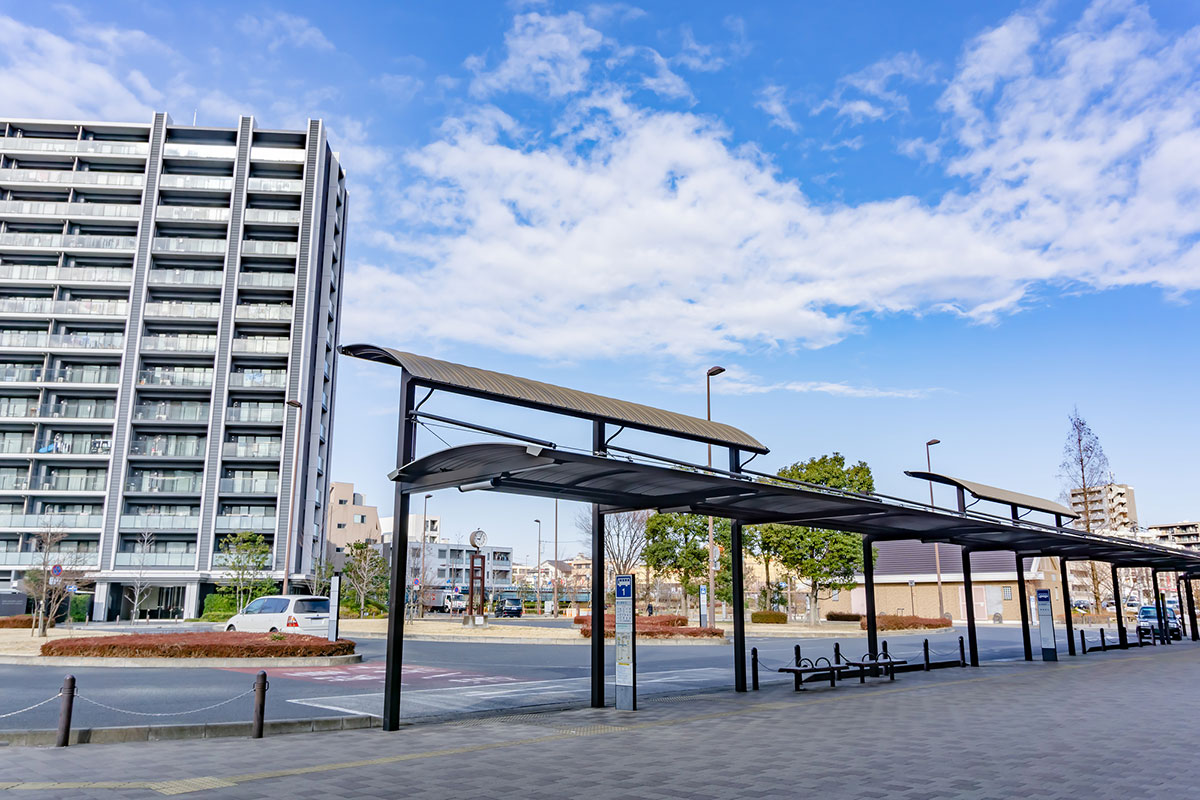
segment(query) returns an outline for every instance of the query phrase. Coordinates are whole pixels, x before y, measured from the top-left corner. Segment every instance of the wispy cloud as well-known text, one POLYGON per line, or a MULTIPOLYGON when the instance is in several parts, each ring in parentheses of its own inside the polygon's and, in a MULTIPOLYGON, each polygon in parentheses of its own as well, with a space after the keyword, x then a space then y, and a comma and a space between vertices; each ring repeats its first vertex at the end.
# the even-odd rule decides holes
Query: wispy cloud
POLYGON ((505 36, 505 57, 493 70, 487 70, 484 56, 474 56, 466 61, 466 67, 476 74, 469 88, 474 97, 485 97, 497 92, 516 91, 549 96, 555 98, 578 92, 585 88, 587 75, 591 64, 586 54, 599 48, 603 40, 602 34, 587 25, 582 14, 571 12, 558 16, 535 13, 517 15, 512 28, 505 36))
POLYGON ((247 14, 241 17, 237 23, 238 29, 243 33, 266 41, 267 50, 273 52, 284 46, 302 49, 306 48, 321 51, 331 51, 335 49, 333 43, 315 26, 306 18, 282 12, 277 12, 268 15, 258 16, 247 14))
POLYGON ((756 95, 755 107, 760 109, 770 117, 770 124, 780 127, 792 132, 797 132, 799 127, 790 114, 786 97, 787 91, 785 87, 777 84, 769 84, 759 91, 756 95))
POLYGON ((812 113, 817 114, 829 110, 855 124, 886 119, 897 113, 907 112, 909 107, 908 97, 896 88, 896 84, 927 84, 936 80, 936 69, 923 61, 916 52, 894 54, 840 79, 831 97, 813 107, 812 113))

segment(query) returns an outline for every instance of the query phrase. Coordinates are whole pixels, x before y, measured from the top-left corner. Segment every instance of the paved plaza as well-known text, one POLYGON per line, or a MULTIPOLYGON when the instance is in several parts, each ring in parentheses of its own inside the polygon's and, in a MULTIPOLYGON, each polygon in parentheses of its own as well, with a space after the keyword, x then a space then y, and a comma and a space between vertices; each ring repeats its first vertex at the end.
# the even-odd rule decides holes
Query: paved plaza
POLYGON ((249 740, 208 740, 75 746, 67 749, 6 748, 0 751, 0 791, 14 797, 131 798, 186 794, 234 798, 335 796, 353 798, 434 797, 530 798, 535 797, 726 798, 824 797, 957 798, 1109 798, 1194 796, 1197 779, 1194 727, 1200 702, 1192 688, 1200 678, 1200 647, 1189 642, 1171 647, 1095 654, 1051 664, 991 663, 981 668, 902 674, 894 684, 877 679, 796 693, 777 683, 740 696, 731 692, 662 698, 646 703, 635 713, 586 709, 414 725, 390 734, 376 729, 249 740))

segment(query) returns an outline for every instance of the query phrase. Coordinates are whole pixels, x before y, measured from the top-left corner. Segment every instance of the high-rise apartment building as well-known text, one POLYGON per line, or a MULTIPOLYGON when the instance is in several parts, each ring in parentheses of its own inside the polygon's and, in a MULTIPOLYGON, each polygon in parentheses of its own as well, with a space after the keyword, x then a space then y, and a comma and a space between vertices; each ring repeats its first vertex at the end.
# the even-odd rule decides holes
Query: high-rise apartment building
POLYGON ((1070 493, 1071 510, 1082 516, 1073 525, 1079 529, 1089 529, 1093 532, 1113 532, 1137 528, 1137 514, 1133 487, 1127 485, 1111 483, 1089 488, 1086 498, 1083 489, 1072 489, 1070 493), (1085 525, 1085 518, 1090 518, 1090 526, 1085 525))
POLYGON ((179 126, 160 112, 145 124, 0 119, 0 586, 13 584, 42 558, 32 552, 38 534, 53 531, 67 538, 55 550, 94 580, 96 619, 130 615, 130 581, 150 582, 149 615, 195 616, 221 576, 220 542, 237 531, 259 532, 272 547, 271 576, 303 576, 323 547, 334 390, 347 204, 345 177, 319 119, 301 130, 265 130, 243 116, 235 127, 179 126))

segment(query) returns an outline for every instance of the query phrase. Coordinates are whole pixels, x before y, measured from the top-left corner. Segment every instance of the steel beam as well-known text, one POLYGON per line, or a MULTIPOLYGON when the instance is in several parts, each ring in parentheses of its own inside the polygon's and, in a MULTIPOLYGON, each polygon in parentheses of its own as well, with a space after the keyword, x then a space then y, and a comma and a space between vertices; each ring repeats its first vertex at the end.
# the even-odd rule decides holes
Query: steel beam
MULTIPOLYGON (((598 504, 591 505, 592 551, 592 566, 590 599, 591 613, 590 623, 591 627, 591 708, 605 708, 605 651, 604 647, 605 583, 605 550, 604 546, 605 520, 598 504)), ((606 453, 605 422, 593 421, 592 444, 593 455, 606 453)))
POLYGON ((963 578, 968 631, 968 637, 971 667, 979 667, 979 660, 977 636, 971 570, 970 557, 970 549, 962 548, 963 578))
POLYGON ((1110 566, 1111 579, 1113 590, 1119 646, 1123 649, 1128 647, 1128 637, 1126 628, 1124 622, 1124 612, 1123 599, 1120 592, 1118 574, 1118 566, 1113 562, 1110 566))
POLYGON ((1029 621, 1028 602, 1023 563, 1025 557, 1020 553, 1015 553, 1015 558, 1018 581, 1020 614, 1022 630, 1022 637, 1024 652, 1024 659, 1031 662, 1033 658, 1029 621))
POLYGON ((1068 651, 1069 656, 1077 656, 1074 638, 1072 616, 1073 611, 1071 603, 1068 566, 1066 558, 1060 556, 1060 574, 1062 586, 1062 594, 1068 651))
MULTIPOLYGON (((399 729, 403 660, 404 608, 408 579, 408 524, 410 495, 403 483, 396 481, 394 491, 393 533, 391 547, 391 576, 389 592, 389 607, 382 730, 395 731, 399 729)), ((397 445, 397 469, 413 461, 415 450, 416 423, 411 414, 416 388, 408 372, 404 370, 401 375, 400 392, 399 425, 397 445)))
POLYGON ((875 588, 873 570, 873 539, 864 536, 862 541, 863 551, 863 570, 865 590, 868 646, 868 652, 873 660, 878 655, 878 637, 876 611, 875 588))
MULTIPOLYGON (((730 521, 731 531, 730 549, 731 553, 731 587, 733 611, 734 642, 733 644, 735 692, 747 692, 745 632, 744 567, 742 529, 742 521, 734 519, 730 521)), ((737 448, 729 448, 729 468, 732 473, 741 469, 740 452, 737 448)))
POLYGON ((1189 622, 1191 630, 1191 637, 1193 641, 1200 641, 1200 631, 1197 626, 1197 618, 1195 602, 1192 585, 1192 576, 1189 574, 1185 574, 1184 579, 1187 594, 1189 622))

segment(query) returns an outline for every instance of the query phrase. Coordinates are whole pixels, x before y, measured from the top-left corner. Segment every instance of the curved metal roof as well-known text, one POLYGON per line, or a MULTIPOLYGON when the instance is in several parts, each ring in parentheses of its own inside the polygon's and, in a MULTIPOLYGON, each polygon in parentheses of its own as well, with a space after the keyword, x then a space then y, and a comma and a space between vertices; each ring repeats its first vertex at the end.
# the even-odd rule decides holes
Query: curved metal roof
POLYGON ((401 367, 424 385, 501 402, 591 419, 637 429, 765 454, 769 449, 752 436, 730 425, 506 374, 427 357, 370 344, 353 344, 339 347, 339 352, 354 357, 401 367))
POLYGON ((1040 511, 1076 520, 1080 516, 1066 507, 1052 501, 942 474, 923 471, 906 471, 905 474, 911 477, 957 487, 963 489, 979 499, 1032 510, 1040 511))

